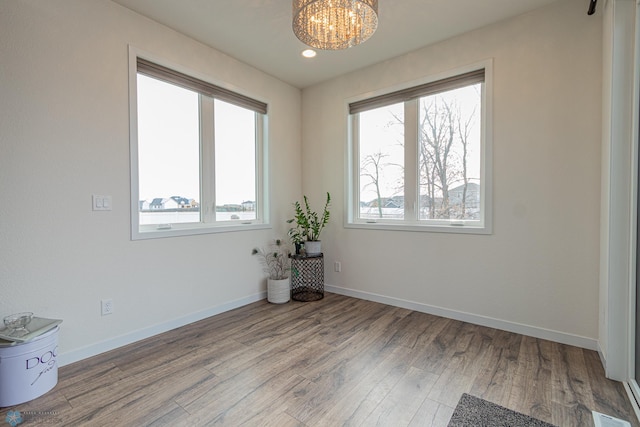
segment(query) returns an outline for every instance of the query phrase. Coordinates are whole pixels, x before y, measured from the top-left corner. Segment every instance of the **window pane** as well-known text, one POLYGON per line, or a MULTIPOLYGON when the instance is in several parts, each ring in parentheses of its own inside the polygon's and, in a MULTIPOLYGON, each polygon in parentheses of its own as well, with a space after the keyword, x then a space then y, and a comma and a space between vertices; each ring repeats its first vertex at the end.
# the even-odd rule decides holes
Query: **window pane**
POLYGON ((199 94, 146 76, 138 74, 137 81, 138 127, 139 225, 196 222, 200 222, 200 211, 199 207, 200 191, 199 94))
POLYGON ((216 203, 216 221, 237 220, 252 220, 256 218, 256 113, 250 110, 227 103, 216 99, 214 104, 215 118, 215 181, 216 203))
POLYGON ((421 98, 419 104, 419 139, 418 143, 419 157, 419 198, 420 202, 419 219, 431 219, 480 220, 481 128, 480 124, 482 83, 469 86, 421 98))
POLYGON ((359 113, 359 158, 360 172, 359 217, 363 219, 373 219, 377 218, 392 219, 404 219, 404 103, 399 103, 359 113))

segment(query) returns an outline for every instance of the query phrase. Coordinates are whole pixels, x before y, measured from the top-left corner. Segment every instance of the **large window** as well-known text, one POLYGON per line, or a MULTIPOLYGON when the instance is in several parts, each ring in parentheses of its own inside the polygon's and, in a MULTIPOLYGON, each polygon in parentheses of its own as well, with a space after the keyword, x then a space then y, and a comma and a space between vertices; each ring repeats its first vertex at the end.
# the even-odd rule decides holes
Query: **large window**
POLYGON ((378 228, 485 233, 490 232, 489 209, 488 136, 486 66, 481 68, 350 103, 349 108, 351 122, 351 176, 349 225, 378 228))
POLYGON ((249 228, 265 223, 264 182, 262 163, 263 138, 266 116, 266 104, 141 58, 135 57, 135 75, 132 79, 131 101, 132 113, 132 238, 158 237, 249 228))

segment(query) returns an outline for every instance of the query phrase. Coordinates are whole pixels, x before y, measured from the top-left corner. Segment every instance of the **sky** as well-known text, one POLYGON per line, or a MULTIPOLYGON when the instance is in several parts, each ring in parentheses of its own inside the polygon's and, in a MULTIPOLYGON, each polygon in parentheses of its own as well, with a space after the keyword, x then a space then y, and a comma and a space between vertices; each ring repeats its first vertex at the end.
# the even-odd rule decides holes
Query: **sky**
MULTIPOLYGON (((150 201, 155 198, 165 198, 179 196, 200 201, 200 145, 199 94, 143 75, 138 75, 138 153, 139 199, 150 201)), ((215 133, 216 155, 215 159, 216 195, 216 205, 239 204, 247 200, 255 201, 255 112, 215 99, 215 133)))

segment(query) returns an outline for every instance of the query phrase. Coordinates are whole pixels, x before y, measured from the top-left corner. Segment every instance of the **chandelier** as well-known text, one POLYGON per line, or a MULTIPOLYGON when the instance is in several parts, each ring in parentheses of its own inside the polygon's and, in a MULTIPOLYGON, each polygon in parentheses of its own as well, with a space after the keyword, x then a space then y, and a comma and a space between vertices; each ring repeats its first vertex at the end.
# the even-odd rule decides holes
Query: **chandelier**
POLYGON ((327 50, 341 50, 357 45, 367 40, 375 32, 378 22, 377 12, 378 6, 378 0, 293 0, 293 30, 298 39, 312 47, 327 50))

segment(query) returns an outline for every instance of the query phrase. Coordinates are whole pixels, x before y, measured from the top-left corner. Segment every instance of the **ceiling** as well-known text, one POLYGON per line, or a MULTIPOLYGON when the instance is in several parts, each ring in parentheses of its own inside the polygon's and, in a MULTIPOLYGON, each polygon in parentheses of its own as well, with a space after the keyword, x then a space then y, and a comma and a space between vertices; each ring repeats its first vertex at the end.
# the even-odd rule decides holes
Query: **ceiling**
MULTIPOLYGON (((291 0, 112 0, 122 5, 299 88, 303 88, 364 67, 383 61, 450 37, 527 12, 558 0, 379 0, 379 24, 376 33, 366 42, 358 46, 341 51, 318 51, 316 58, 306 59, 299 54, 306 46, 296 38, 291 28, 292 10, 291 0)), ((585 14, 588 5, 585 0, 585 14)))

